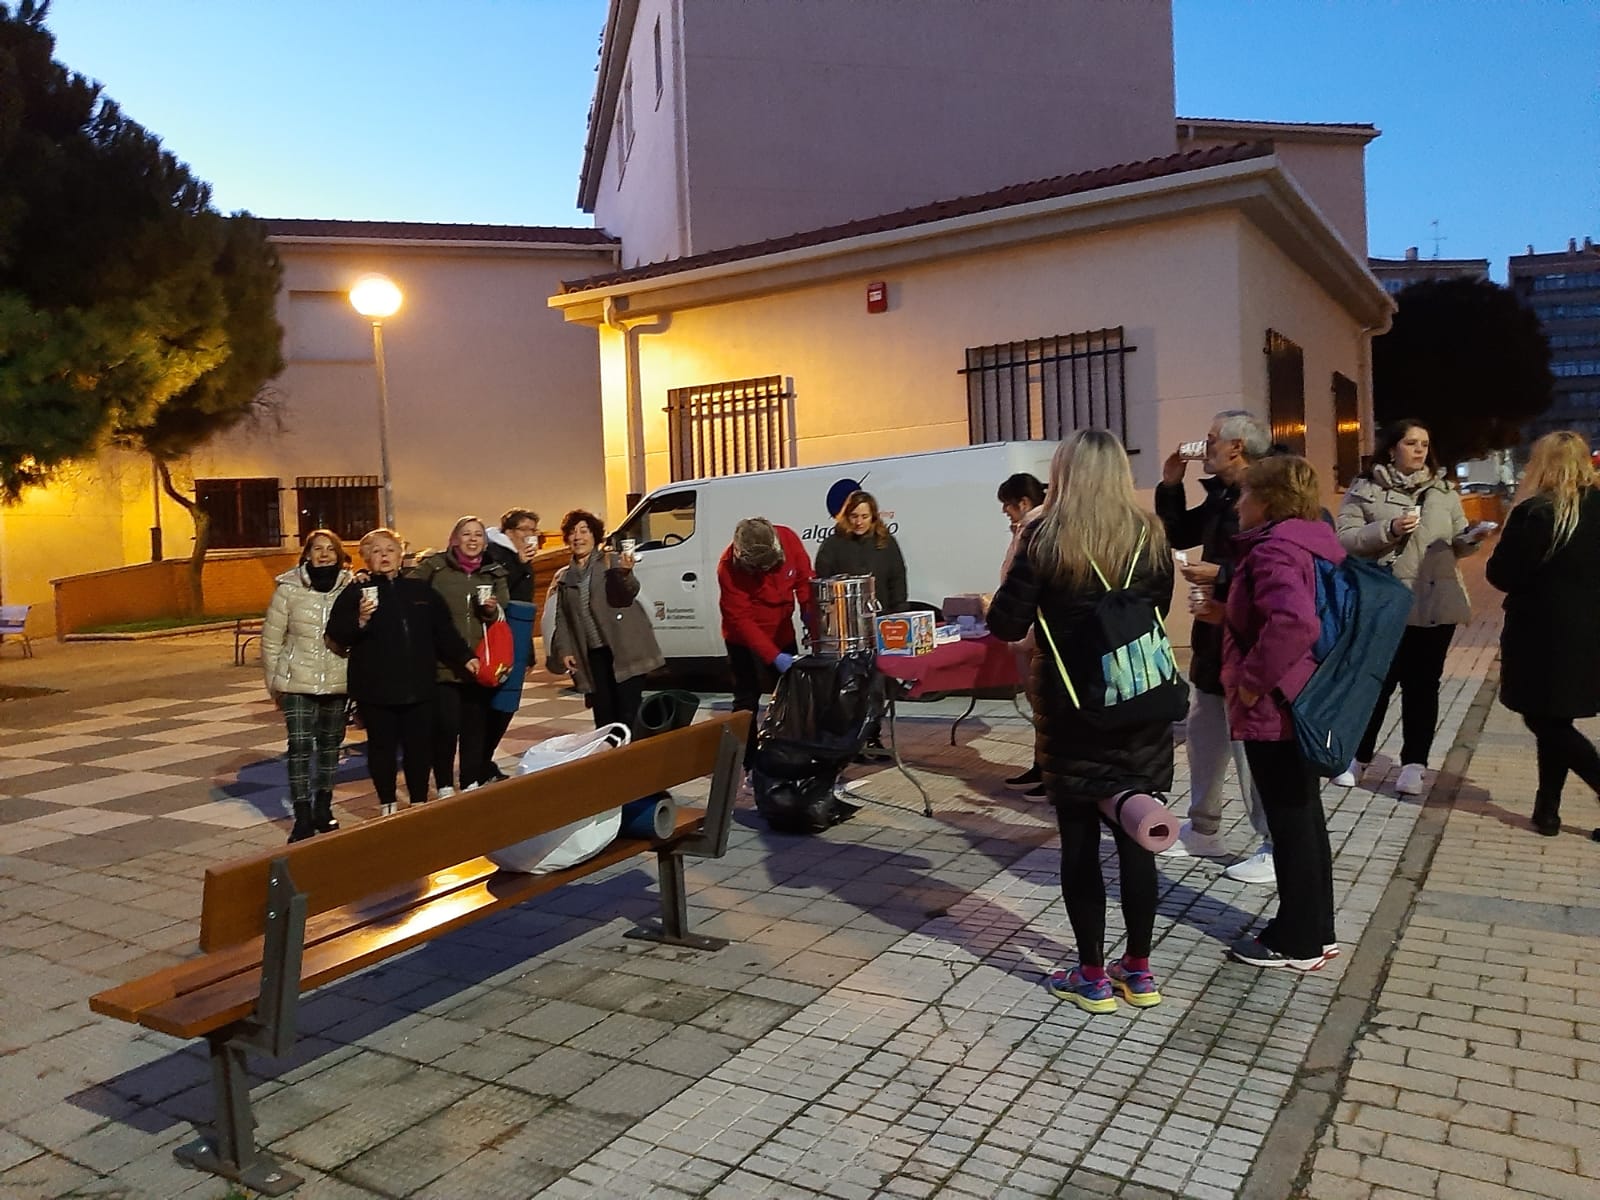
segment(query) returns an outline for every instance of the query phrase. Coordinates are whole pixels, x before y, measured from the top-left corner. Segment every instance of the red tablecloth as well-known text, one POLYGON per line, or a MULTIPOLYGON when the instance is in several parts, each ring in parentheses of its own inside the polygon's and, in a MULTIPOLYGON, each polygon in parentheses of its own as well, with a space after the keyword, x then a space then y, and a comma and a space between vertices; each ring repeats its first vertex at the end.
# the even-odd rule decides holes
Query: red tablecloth
POLYGON ((1023 687, 1014 646, 990 635, 938 646, 929 654, 917 656, 880 655, 875 659, 878 668, 883 674, 912 684, 908 695, 914 698, 930 693, 959 692, 1023 687))

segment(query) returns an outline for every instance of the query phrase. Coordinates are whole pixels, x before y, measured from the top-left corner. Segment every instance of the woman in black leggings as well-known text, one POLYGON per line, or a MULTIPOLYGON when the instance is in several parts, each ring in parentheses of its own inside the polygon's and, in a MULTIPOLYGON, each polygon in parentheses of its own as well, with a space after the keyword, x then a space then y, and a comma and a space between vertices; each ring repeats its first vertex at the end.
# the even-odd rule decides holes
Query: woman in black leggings
POLYGON ((1573 722, 1600 713, 1600 509, 1600 483, 1591 461, 1587 439, 1574 431, 1547 434, 1535 444, 1524 479, 1522 495, 1487 566, 1487 581, 1506 593, 1502 642, 1501 702, 1520 715, 1536 739, 1538 782, 1531 823, 1538 833, 1553 837, 1561 831, 1560 803, 1569 771, 1600 794, 1600 754, 1573 722))
POLYGON ((1173 777, 1173 721, 1182 717, 1188 699, 1179 684, 1173 712, 1106 730, 1084 716, 1077 702, 1087 688, 1108 686, 1075 661, 1075 683, 1061 655, 1094 641, 1100 603, 1112 589, 1153 606, 1165 618, 1173 591, 1173 563, 1160 522, 1136 502, 1128 459, 1118 439, 1105 431, 1087 430, 1062 443, 1054 456, 1044 513, 1029 529, 988 612, 988 628, 1004 641, 1019 642, 1032 628, 1039 630, 1028 690, 1036 716, 1036 760, 1041 766, 1045 791, 1056 811, 1060 833, 1062 889, 1079 954, 1079 966, 1050 976, 1050 992, 1092 1014, 1115 1011, 1115 992, 1137 1008, 1158 1004, 1161 998, 1149 961, 1158 898, 1154 855, 1112 824, 1119 865, 1120 899, 1127 937, 1124 955, 1108 965, 1104 959, 1106 892, 1099 861, 1100 801, 1124 791, 1160 792, 1170 788, 1173 777))

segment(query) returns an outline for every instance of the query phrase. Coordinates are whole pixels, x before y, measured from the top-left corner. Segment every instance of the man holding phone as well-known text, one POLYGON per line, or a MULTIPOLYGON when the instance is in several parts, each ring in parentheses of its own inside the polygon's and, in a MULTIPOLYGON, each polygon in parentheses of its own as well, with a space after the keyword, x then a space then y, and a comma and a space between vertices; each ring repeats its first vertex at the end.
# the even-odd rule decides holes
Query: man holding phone
POLYGON ((1177 841, 1165 854, 1169 857, 1224 857, 1229 853, 1220 832, 1223 783, 1229 758, 1233 758, 1251 824, 1260 840, 1259 848, 1247 858, 1225 869, 1226 876, 1242 882, 1273 883, 1270 839, 1265 816, 1251 778, 1242 743, 1231 739, 1221 679, 1222 651, 1221 614, 1235 560, 1233 537, 1240 531, 1236 509, 1240 481, 1247 467, 1271 453, 1272 441, 1269 426, 1247 411, 1229 410, 1217 414, 1203 443, 1186 443, 1165 460, 1162 480, 1155 490, 1155 509, 1175 550, 1201 547, 1204 561, 1189 561, 1179 569, 1196 596, 1190 607, 1195 619, 1191 639, 1190 680, 1193 686, 1185 743, 1190 772, 1190 806, 1177 841), (1188 509, 1184 481, 1187 465, 1198 454, 1208 476, 1200 481, 1204 495, 1199 505, 1188 509))

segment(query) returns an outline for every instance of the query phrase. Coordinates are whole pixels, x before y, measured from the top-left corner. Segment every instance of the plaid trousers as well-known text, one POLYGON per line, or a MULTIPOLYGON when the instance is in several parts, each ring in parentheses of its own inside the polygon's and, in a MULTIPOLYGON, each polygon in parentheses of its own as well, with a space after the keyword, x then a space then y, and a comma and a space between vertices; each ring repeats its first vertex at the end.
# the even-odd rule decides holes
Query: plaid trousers
POLYGON ((284 693, 282 697, 284 715, 288 733, 288 774, 291 803, 309 803, 314 792, 331 791, 344 733, 346 701, 345 695, 319 695, 284 693))

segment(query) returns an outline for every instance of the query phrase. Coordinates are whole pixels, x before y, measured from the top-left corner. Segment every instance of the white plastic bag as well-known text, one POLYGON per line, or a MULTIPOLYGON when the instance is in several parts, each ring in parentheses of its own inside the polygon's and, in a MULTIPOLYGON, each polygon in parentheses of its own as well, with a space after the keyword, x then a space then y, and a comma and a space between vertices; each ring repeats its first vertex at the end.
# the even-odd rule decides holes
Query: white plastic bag
MULTIPOLYGON (((621 811, 620 807, 490 853, 486 857, 501 868, 517 872, 538 874, 556 871, 575 865, 597 854, 617 838, 620 829, 621 811)), ((628 744, 631 735, 627 725, 615 723, 594 731, 556 736, 530 747, 518 763, 516 774, 523 775, 628 744)))

